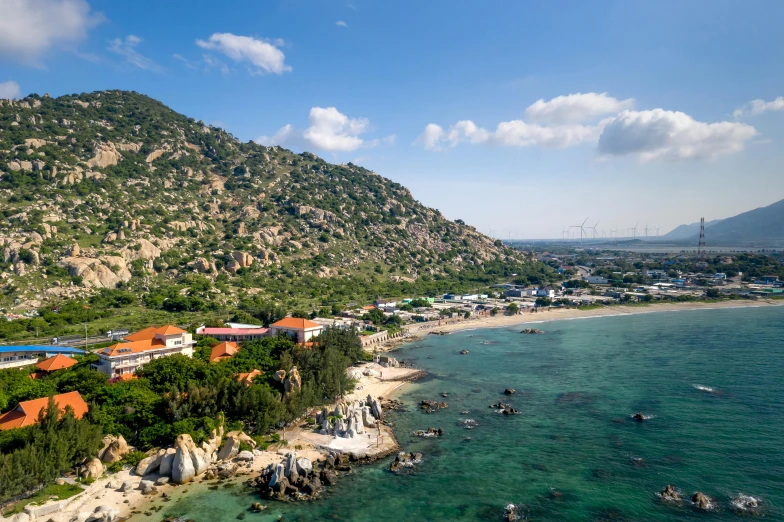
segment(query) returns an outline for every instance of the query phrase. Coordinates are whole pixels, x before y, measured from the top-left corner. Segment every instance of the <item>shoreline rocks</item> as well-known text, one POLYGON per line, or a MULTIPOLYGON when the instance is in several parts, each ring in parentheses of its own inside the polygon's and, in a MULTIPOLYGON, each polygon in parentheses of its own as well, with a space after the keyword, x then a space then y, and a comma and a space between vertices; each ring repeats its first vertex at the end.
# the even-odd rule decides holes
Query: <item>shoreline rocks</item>
POLYGON ((428 438, 431 437, 439 437, 444 435, 444 430, 441 428, 435 428, 431 427, 426 430, 417 430, 413 432, 414 437, 415 436, 428 438))
POLYGON ((528 334, 544 334, 544 331, 538 329, 532 328, 525 328, 519 333, 528 334))
POLYGON ((439 402, 432 400, 422 400, 420 406, 422 410, 429 414, 439 410, 439 409, 443 409, 448 408, 448 404, 445 402, 439 402))

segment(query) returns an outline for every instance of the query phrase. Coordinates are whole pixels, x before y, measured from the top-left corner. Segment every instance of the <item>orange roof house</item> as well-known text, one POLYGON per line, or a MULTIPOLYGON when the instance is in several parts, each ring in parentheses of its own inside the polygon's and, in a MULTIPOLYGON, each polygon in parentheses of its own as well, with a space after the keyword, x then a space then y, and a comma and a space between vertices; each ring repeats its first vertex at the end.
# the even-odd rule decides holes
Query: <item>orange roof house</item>
POLYGON ((255 378, 263 374, 259 369, 255 369, 250 372, 246 373, 240 373, 237 377, 238 381, 250 386, 255 378))
MULTIPOLYGON (((47 408, 49 401, 48 397, 21 402, 12 410, 0 416, 0 430, 5 430, 25 427, 36 424, 38 421, 39 413, 47 408)), ((78 391, 73 391, 67 393, 56 395, 53 398, 55 404, 61 413, 65 413, 66 408, 69 407, 73 410, 74 415, 77 419, 81 419, 88 411, 88 405, 82 398, 78 391)))
POLYGON ((56 355, 38 363, 36 367, 39 371, 46 372, 52 372, 63 369, 70 368, 78 363, 72 358, 61 354, 56 355))
POLYGON ((230 342, 223 342, 213 347, 210 355, 209 362, 218 362, 230 358, 240 350, 240 349, 236 343, 230 342))
POLYGON ((270 325, 270 334, 274 336, 283 333, 295 339, 298 343, 302 344, 307 342, 321 333, 323 326, 310 320, 299 318, 287 317, 276 322, 270 325))
POLYGON ((166 325, 161 327, 150 327, 126 336, 124 342, 119 342, 95 352, 99 358, 98 363, 93 364, 93 368, 106 374, 111 378, 134 372, 148 362, 159 357, 181 354, 192 358, 194 342, 190 333, 171 325, 166 325))

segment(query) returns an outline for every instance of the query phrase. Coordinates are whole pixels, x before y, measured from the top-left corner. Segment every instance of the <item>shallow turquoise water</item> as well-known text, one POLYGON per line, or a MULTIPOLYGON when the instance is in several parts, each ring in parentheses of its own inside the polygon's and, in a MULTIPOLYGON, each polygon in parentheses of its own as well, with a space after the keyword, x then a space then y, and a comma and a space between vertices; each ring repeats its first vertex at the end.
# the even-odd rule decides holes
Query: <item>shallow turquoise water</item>
MULTIPOLYGON (((357 521, 442 520, 499 520, 506 503, 525 504, 529 520, 553 521, 560 520, 737 520, 743 518, 732 510, 728 500, 740 492, 763 499, 767 520, 784 520, 784 308, 757 308, 670 312, 544 323, 545 335, 520 335, 519 328, 478 330, 428 338, 397 351, 397 356, 426 369, 432 376, 408 388, 401 398, 408 410, 394 416, 398 438, 405 449, 424 453, 424 461, 418 473, 400 477, 384 471, 389 460, 356 470, 320 501, 304 504, 269 503, 269 512, 245 515, 249 520, 276 520, 281 513, 286 521, 325 520, 357 521), (699 490, 715 500, 717 510, 707 513, 661 503, 654 494, 670 482, 687 495, 699 490), (487 406, 502 399, 505 386, 518 390, 508 401, 523 413, 512 417, 500 416, 487 406), (427 416, 415 407, 421 399, 440 399, 445 391, 449 408, 427 416), (432 427, 443 427, 447 435, 437 440, 411 438, 411 430, 432 427), (654 417, 645 423, 634 422, 629 416, 639 410, 654 417), (479 427, 467 431, 457 424, 468 417, 479 422, 479 427), (697 390, 694 385, 712 386, 718 393, 697 390), (463 347, 471 351, 467 356, 457 354, 463 347)), ((234 521, 258 497, 248 494, 193 489, 190 494, 165 506, 159 514, 138 520, 158 520, 167 514, 184 515, 199 521, 234 521)))

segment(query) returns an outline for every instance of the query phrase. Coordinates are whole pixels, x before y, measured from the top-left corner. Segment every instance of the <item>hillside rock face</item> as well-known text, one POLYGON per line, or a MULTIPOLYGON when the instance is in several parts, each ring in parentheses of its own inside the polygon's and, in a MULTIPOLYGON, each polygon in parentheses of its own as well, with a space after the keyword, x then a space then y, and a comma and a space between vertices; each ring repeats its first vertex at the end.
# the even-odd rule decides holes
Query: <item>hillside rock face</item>
MULTIPOLYGON (((138 93, 113 90, 56 98, 33 96, 0 107, 0 120, 9 131, 0 133, 0 206, 7 214, 0 222, 0 238, 28 237, 32 231, 48 237, 38 250, 40 265, 24 264, 14 282, 14 294, 0 296, 0 306, 41 292, 32 283, 55 262, 67 268, 70 278, 78 274, 89 288, 111 288, 122 282, 139 294, 162 286, 176 287, 186 298, 195 273, 214 281, 226 277, 227 289, 210 297, 230 301, 239 289, 254 288, 272 300, 289 291, 292 281, 315 280, 304 292, 317 292, 325 303, 340 300, 340 285, 329 285, 329 279, 375 276, 384 284, 416 283, 421 277, 445 279, 465 271, 478 281, 487 263, 526 263, 525 258, 459 221, 453 222, 415 200, 405 187, 354 164, 332 165, 310 153, 297 154, 281 148, 241 142, 226 131, 194 121, 138 93), (283 277, 286 282, 269 291, 266 283, 283 277)), ((64 287, 72 282, 58 273, 54 276, 64 287)))

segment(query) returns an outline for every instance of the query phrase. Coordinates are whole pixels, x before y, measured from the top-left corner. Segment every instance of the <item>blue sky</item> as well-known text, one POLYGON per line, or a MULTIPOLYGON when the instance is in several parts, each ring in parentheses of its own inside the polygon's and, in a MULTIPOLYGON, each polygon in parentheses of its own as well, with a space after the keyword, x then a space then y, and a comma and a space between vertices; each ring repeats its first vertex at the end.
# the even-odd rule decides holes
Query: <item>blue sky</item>
POLYGON ((58 0, 0 0, 0 96, 21 96, 33 92, 55 95, 116 88, 140 91, 189 116, 224 127, 239 138, 311 151, 332 162, 356 162, 411 188, 416 199, 497 236, 556 237, 569 224, 600 221, 599 229, 627 229, 637 222, 666 231, 683 222, 725 217, 784 198, 784 98, 784 32, 780 31, 784 3, 775 1, 603 2, 332 1, 272 0, 257 2, 58 0))

